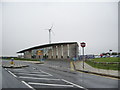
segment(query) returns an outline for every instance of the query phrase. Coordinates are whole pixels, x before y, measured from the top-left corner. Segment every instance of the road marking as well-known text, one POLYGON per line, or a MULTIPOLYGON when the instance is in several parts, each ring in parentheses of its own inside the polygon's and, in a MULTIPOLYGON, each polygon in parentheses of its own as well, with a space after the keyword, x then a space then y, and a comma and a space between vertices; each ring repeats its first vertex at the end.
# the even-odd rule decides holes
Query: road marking
POLYGON ((42 71, 44 73, 49 75, 50 76, 54 76, 49 73, 42 71))
POLYGON ((38 70, 43 73, 50 75, 48 76, 54 76, 49 73, 43 71, 39 69, 33 67, 34 70, 38 70))
POLYGON ((19 74, 44 74, 42 72, 38 73, 40 72, 16 72, 19 74))
POLYGON ((38 79, 43 80, 41 79, 46 80, 62 80, 60 79, 56 79, 44 78, 39 78, 31 77, 27 77, 19 76, 19 78, 25 78, 34 79, 38 79))
POLYGON ((35 89, 24 81, 20 81, 30 88, 34 90, 35 90, 35 89))
POLYGON ((24 73, 20 73, 18 74, 29 75, 40 76, 51 76, 49 75, 43 75, 31 74, 24 73))
POLYGON ((39 85, 51 86, 55 86, 68 87, 75 87, 72 85, 67 85, 55 84, 50 84, 42 83, 38 83, 28 82, 28 84, 39 85))
POLYGON ((73 83, 63 79, 60 79, 67 83, 72 84, 74 86, 79 87, 77 88, 82 88, 86 90, 89 90, 87 89, 86 89, 83 87, 73 83))
POLYGON ((5 70, 7 71, 6 67, 5 70))
POLYGON ((10 71, 7 71, 15 77, 18 77, 10 71))
POLYGON ((71 71, 75 71, 74 68, 72 60, 70 63, 70 69, 71 71))
POLYGON ((29 72, 32 73, 43 73, 41 72, 29 72))
POLYGON ((45 72, 41 70, 38 70, 41 72, 47 74, 51 76, 54 76, 49 73, 45 72))

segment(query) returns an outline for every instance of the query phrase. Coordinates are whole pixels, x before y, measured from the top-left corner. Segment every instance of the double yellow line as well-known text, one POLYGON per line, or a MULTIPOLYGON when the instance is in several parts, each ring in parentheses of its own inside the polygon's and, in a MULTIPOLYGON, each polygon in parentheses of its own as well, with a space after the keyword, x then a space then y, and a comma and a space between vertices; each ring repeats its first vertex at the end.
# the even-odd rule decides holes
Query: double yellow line
POLYGON ((70 61, 70 69, 71 71, 75 71, 73 63, 73 61, 70 61))

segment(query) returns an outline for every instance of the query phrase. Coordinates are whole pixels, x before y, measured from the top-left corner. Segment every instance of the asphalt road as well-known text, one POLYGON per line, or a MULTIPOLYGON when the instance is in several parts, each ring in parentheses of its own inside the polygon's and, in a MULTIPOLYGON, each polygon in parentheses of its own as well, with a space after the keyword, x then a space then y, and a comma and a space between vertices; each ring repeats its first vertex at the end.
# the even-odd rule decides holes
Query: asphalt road
MULTIPOLYGON (((29 88, 38 90, 36 89, 39 88, 79 88, 84 90, 85 89, 98 88, 116 88, 117 90, 118 86, 118 80, 113 78, 111 78, 100 76, 84 73, 79 72, 71 71, 67 69, 65 70, 64 68, 58 67, 53 67, 49 66, 49 63, 45 64, 37 64, 25 63, 30 65, 28 66, 30 67, 18 68, 14 69, 10 68, 2 68, 2 88, 29 88)), ((17 62, 22 62, 20 61, 19 61, 17 62)))

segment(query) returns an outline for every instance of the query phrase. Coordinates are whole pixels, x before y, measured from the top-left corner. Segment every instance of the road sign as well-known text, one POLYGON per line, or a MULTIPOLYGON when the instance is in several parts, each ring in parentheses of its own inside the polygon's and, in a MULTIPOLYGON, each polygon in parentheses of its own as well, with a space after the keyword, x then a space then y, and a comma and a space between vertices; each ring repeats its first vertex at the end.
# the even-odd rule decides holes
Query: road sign
POLYGON ((81 44, 81 47, 85 47, 86 45, 87 44, 83 42, 79 44, 81 44))
POLYGON ((37 53, 37 55, 43 55, 43 51, 42 50, 38 50, 37 53))
POLYGON ((83 50, 83 70, 84 68, 84 59, 85 61, 84 52, 84 47, 87 45, 85 44, 87 43, 84 42, 80 43, 83 50))

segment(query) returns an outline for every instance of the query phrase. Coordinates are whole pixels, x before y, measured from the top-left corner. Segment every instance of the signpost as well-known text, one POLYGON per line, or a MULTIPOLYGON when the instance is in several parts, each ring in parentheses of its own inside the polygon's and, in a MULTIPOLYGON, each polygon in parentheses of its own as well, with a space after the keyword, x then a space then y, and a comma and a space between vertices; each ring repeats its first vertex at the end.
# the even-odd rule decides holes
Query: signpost
POLYGON ((84 47, 87 45, 85 44, 87 43, 84 42, 80 43, 83 50, 82 49, 83 53, 83 70, 84 68, 84 58, 85 60, 84 55, 84 47))

